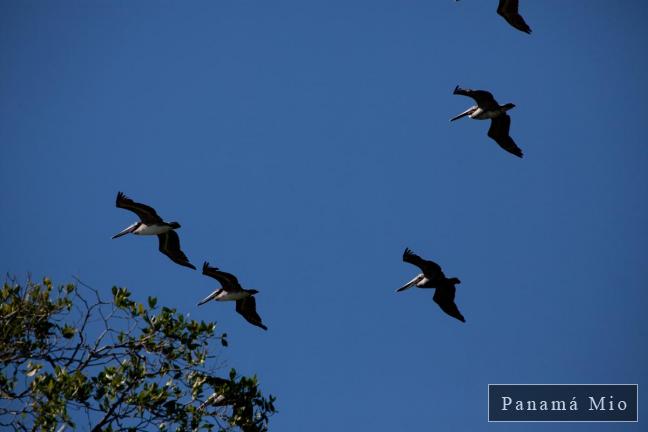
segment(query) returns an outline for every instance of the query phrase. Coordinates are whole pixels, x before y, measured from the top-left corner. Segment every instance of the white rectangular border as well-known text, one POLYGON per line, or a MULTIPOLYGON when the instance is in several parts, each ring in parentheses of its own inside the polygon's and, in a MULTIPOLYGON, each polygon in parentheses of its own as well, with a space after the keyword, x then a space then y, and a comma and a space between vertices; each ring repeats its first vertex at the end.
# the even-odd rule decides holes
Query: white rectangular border
POLYGON ((539 384, 487 384, 487 422, 490 423, 639 423, 639 405, 638 401, 639 393, 639 384, 539 384), (500 420, 490 421, 490 385, 497 386, 505 386, 503 385, 512 386, 612 386, 616 385, 629 386, 635 386, 637 390, 636 393, 636 420, 632 421, 602 420, 549 420, 545 421, 531 420, 500 420))

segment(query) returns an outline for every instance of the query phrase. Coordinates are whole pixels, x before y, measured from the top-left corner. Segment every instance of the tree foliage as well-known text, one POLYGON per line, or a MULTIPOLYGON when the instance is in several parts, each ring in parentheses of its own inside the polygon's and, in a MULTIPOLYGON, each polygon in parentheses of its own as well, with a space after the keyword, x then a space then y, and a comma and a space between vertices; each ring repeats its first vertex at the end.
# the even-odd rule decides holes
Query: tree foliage
POLYGON ((0 295, 0 426, 17 430, 64 430, 121 431, 170 430, 267 431, 269 416, 275 412, 273 397, 263 398, 255 377, 239 377, 233 368, 225 378, 214 372, 222 367, 209 344, 215 342, 227 347, 227 334, 216 334, 216 324, 189 320, 171 308, 157 307, 155 298, 149 297, 146 305, 131 300, 129 290, 113 287, 111 302, 102 301, 98 292, 82 283, 55 287, 48 278, 39 283, 28 281, 24 286, 13 281, 4 283, 0 295))

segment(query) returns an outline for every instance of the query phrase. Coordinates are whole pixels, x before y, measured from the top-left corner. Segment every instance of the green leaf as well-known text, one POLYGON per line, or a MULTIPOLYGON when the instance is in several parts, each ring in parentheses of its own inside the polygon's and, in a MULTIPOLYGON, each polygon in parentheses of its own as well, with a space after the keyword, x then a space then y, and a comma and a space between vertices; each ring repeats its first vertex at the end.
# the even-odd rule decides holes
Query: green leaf
POLYGON ((75 336, 76 330, 76 329, 67 325, 65 325, 62 330, 62 334, 64 338, 69 339, 70 339, 75 336))

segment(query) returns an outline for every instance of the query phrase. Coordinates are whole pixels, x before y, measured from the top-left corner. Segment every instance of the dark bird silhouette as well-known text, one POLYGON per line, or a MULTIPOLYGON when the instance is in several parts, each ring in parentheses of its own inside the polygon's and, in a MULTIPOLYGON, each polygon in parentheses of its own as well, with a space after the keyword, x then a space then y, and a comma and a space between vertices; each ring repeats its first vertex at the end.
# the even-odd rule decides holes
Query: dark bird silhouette
POLYGON ((532 30, 531 29, 522 16, 518 13, 519 5, 519 0, 500 0, 497 9, 497 13, 505 19, 510 25, 519 30, 528 34, 531 34, 532 30))
POLYGON ((504 105, 499 105, 490 92, 482 90, 463 89, 458 86, 456 86, 452 94, 468 96, 476 101, 477 105, 471 107, 462 113, 450 119, 450 121, 454 121, 463 117, 468 116, 472 119, 481 120, 491 119, 491 124, 487 135, 494 140, 499 146, 508 152, 518 157, 523 158, 523 151, 517 146, 509 134, 511 120, 509 116, 506 112, 516 106, 512 103, 508 103, 504 105))
POLYGON ((208 262, 204 262, 202 270, 202 274, 214 278, 221 284, 221 288, 214 291, 207 297, 198 303, 199 306, 206 303, 211 300, 220 301, 236 301, 236 311, 245 318, 248 322, 267 331, 267 327, 262 322, 261 318, 256 311, 256 302, 254 296, 259 291, 252 289, 243 289, 234 275, 221 271, 216 267, 210 267, 208 262))
POLYGON ((406 248, 403 255, 403 261, 414 265, 420 268, 422 272, 406 284, 396 291, 399 292, 406 290, 413 286, 420 288, 434 288, 435 292, 433 296, 433 299, 445 313, 465 323, 465 319, 454 302, 456 290, 455 285, 461 283, 458 278, 447 278, 438 264, 432 261, 426 260, 415 254, 408 248, 406 248))
POLYGON ((180 228, 180 224, 176 222, 165 223, 152 207, 134 201, 126 196, 122 192, 118 192, 116 200, 116 207, 126 209, 135 213, 141 219, 112 237, 114 239, 130 233, 137 235, 157 235, 159 242, 159 251, 166 255, 173 261, 178 264, 195 270, 197 268, 190 263, 186 255, 182 252, 178 235, 174 230, 180 228))
POLYGON ((531 34, 532 30, 524 20, 522 16, 518 13, 519 5, 519 0, 500 0, 497 9, 497 13, 505 19, 510 25, 519 30, 528 34, 531 34))

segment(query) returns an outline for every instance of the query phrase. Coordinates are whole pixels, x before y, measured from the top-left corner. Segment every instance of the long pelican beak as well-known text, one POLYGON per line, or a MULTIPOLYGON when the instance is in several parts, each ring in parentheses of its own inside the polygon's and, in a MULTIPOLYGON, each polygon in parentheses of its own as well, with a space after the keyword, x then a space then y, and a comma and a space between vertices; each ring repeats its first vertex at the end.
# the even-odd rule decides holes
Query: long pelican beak
POLYGON ((475 111, 475 107, 472 107, 470 108, 458 115, 450 119, 451 122, 457 120, 470 114, 475 111))
POLYGON ((215 298, 218 293, 220 290, 220 289, 213 292, 207 297, 202 300, 198 303, 198 306, 202 305, 208 302, 214 298, 215 298))
POLYGON ((418 275, 406 284, 400 288, 396 290, 396 292, 400 292, 405 290, 411 287, 421 280, 421 275, 418 275))
POLYGON ((139 223, 134 223, 122 231, 113 236, 112 239, 114 239, 122 236, 132 232, 133 231, 134 231, 138 224, 139 223))

